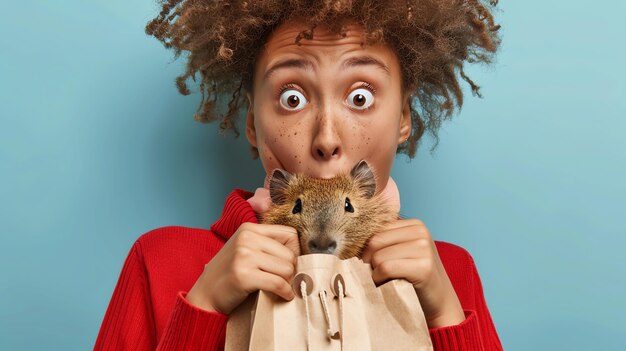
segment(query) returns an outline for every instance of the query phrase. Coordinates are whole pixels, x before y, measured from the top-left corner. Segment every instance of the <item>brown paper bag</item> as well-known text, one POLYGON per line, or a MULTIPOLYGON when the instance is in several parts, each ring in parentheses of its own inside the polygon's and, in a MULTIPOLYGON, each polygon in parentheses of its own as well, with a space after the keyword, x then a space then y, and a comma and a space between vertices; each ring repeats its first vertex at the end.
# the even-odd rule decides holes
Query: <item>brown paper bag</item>
POLYGON ((371 276, 371 266, 356 258, 341 260, 334 255, 312 254, 298 257, 295 276, 292 283, 296 297, 291 301, 286 301, 276 295, 262 291, 251 295, 229 315, 226 334, 226 351, 261 350, 433 350, 425 318, 417 296, 412 285, 407 280, 392 280, 376 288, 371 276))

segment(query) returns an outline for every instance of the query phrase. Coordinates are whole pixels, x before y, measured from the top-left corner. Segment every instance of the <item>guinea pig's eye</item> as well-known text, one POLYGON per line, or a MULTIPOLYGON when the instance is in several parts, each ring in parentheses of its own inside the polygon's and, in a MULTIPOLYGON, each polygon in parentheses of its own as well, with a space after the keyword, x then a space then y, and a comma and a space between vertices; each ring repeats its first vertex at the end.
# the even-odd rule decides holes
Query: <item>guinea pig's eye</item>
POLYGON ((300 212, 302 207, 301 200, 298 198, 296 201, 295 205, 292 211, 292 214, 296 214, 300 212))
POLYGON ((299 91, 293 88, 287 88, 282 91, 280 95, 280 105, 284 108, 291 111, 296 111, 302 109, 308 102, 305 96, 299 91))
POLYGON ((345 202, 344 208, 346 212, 354 213, 354 209, 352 205, 351 204, 350 199, 346 197, 345 202))
POLYGON ((374 101, 374 97, 371 90, 364 88, 358 88, 353 91, 348 95, 347 102, 351 107, 356 109, 363 110, 367 109, 372 105, 374 101))

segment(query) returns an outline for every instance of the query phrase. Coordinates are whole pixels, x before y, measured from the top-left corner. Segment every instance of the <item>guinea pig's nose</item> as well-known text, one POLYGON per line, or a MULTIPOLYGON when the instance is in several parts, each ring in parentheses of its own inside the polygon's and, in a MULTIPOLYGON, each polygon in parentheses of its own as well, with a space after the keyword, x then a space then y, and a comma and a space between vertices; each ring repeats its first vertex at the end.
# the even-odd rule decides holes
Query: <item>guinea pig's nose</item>
POLYGON ((336 251, 337 244, 335 240, 326 238, 315 238, 308 241, 308 246, 311 253, 317 253, 332 254, 336 251))

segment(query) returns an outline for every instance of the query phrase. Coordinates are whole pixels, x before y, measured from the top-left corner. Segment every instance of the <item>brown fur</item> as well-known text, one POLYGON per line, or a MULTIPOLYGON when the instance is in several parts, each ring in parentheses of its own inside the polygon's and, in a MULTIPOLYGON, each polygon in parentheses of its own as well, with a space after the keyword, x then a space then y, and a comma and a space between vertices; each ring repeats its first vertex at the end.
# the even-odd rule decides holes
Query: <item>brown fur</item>
POLYGON ((376 185, 374 173, 365 162, 361 161, 349 174, 342 174, 330 179, 317 179, 301 174, 293 175, 281 170, 274 171, 270 184, 270 189, 273 205, 261 218, 261 223, 286 225, 295 228, 298 232, 302 254, 310 253, 307 243, 312 238, 321 237, 337 241, 337 248, 334 254, 343 259, 360 255, 371 236, 379 232, 389 223, 398 218, 398 214, 391 209, 378 195, 373 195, 376 185), (293 215, 292 211, 297 199, 301 200, 301 212, 293 215), (346 212, 344 206, 346 197, 350 199, 354 212, 346 212))
MULTIPOLYGON (((294 38, 294 42, 314 37, 317 26, 326 25, 335 33, 341 34, 346 20, 356 21, 364 27, 363 45, 382 42, 390 46, 398 57, 402 72, 402 89, 411 99, 412 134, 396 151, 413 158, 419 142, 425 131, 429 131, 435 141, 432 152, 438 144, 438 131, 444 119, 449 119, 457 106, 462 108, 463 94, 459 81, 464 79, 470 86, 473 94, 480 96, 479 87, 464 72, 464 63, 491 63, 500 44, 499 27, 494 21, 492 13, 498 0, 313 0, 218 1, 214 0, 159 0, 161 8, 160 14, 146 25, 146 33, 159 39, 166 47, 174 49, 176 59, 182 53, 186 53, 187 69, 176 81, 181 94, 186 95, 190 93, 186 83, 189 77, 200 82, 201 101, 195 117, 200 122, 220 121, 220 132, 231 130, 238 136, 237 121, 247 106, 246 92, 252 93, 254 64, 272 30, 286 21, 299 17, 309 28, 294 38)), ((252 146, 252 155, 255 160, 258 156, 258 150, 252 146)))

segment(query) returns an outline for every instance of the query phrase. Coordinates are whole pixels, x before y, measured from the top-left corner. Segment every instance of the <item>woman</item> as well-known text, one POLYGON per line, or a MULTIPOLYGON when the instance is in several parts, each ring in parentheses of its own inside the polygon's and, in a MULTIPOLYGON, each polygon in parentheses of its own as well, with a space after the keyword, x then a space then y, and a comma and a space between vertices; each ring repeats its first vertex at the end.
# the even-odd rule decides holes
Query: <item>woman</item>
MULTIPOLYGON (((500 43, 489 6, 476 1, 288 1, 263 2, 187 1, 172 0, 164 4, 160 16, 151 21, 145 29, 177 53, 189 52, 187 71, 177 81, 181 93, 188 94, 186 79, 200 72, 203 100, 195 118, 206 123, 219 119, 222 130, 237 130, 238 111, 246 109, 245 135, 252 148, 253 158, 260 158, 267 175, 276 168, 326 179, 349 169, 361 159, 365 159, 377 172, 377 192, 386 191, 399 206, 398 190, 389 176, 396 153, 403 152, 413 157, 421 137, 427 129, 435 136, 442 119, 463 103, 457 73, 478 93, 478 87, 463 73, 463 62, 489 61, 500 43), (217 97, 227 94, 231 97, 226 110, 221 112, 217 97)), ((227 197, 222 216, 209 230, 183 227, 161 227, 141 236, 130 251, 103 322, 95 349, 172 350, 180 349, 209 350, 222 349, 228 314, 255 290, 268 290, 288 300, 294 297, 289 283, 294 271, 295 258, 299 253, 297 232, 291 227, 257 224, 257 215, 267 208, 267 197, 262 188, 255 194, 237 188, 227 197)), ((435 350, 502 350, 485 301, 478 273, 469 253, 461 247, 433 240, 425 224, 417 219, 400 219, 372 238, 361 258, 372 265, 375 283, 402 277, 413 284, 423 309, 435 350)))

